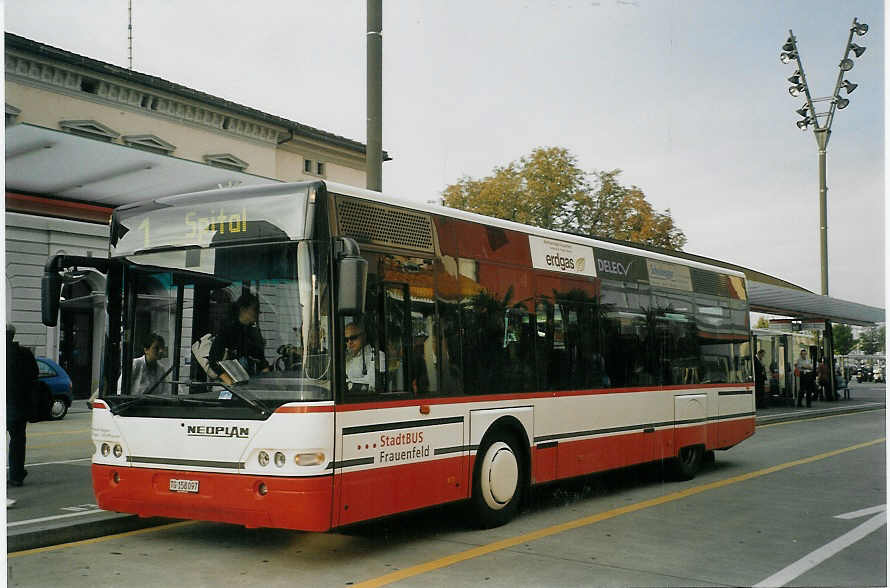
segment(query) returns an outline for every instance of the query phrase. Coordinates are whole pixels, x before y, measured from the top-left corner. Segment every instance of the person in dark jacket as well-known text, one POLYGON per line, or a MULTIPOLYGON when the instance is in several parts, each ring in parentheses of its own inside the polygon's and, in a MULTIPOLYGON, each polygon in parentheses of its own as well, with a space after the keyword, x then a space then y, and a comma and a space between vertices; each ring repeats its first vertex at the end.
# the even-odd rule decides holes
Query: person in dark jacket
POLYGON ((756 354, 754 360, 755 392, 756 408, 766 408, 768 405, 768 397, 766 391, 766 371, 762 361, 765 356, 765 349, 759 349, 756 354))
POLYGON ((222 360, 236 360, 242 365, 249 375, 270 371, 270 365, 263 356, 265 343, 256 324, 259 312, 259 300, 254 294, 246 292, 233 304, 232 315, 221 331, 214 339, 208 357, 208 362, 212 370, 219 374, 222 381, 228 385, 234 384, 234 380, 228 375, 219 363, 222 360))
POLYGON ((7 346, 6 407, 7 429, 10 438, 8 455, 9 471, 8 484, 14 486, 22 486, 27 473, 25 469, 26 427, 28 420, 28 400, 36 385, 39 372, 35 358, 31 351, 14 341, 16 329, 11 323, 6 325, 7 346))

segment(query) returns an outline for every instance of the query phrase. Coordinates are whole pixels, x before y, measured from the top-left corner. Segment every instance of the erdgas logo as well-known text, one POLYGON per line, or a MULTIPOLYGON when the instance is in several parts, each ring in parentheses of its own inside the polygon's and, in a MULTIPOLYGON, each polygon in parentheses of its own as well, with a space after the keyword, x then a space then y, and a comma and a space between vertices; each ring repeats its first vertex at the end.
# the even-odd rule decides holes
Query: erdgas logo
POLYGON ((546 256, 546 261, 549 266, 555 266, 562 270, 575 269, 576 265, 575 260, 571 258, 564 257, 558 254, 546 256))
POLYGON ((238 438, 248 438, 250 433, 249 427, 211 425, 210 425, 187 425, 187 436, 229 438, 233 437, 238 438))

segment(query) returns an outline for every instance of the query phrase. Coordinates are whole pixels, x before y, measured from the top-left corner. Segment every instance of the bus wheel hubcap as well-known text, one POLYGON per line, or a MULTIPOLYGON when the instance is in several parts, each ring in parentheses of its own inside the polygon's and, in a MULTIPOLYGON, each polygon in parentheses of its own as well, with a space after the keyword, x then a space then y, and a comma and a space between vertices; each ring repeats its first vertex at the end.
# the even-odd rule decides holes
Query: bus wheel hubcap
POLYGON ((483 498, 488 506, 493 509, 498 510, 506 506, 515 494, 519 479, 519 465, 516 457, 509 445, 499 441, 490 446, 484 457, 481 480, 483 498))

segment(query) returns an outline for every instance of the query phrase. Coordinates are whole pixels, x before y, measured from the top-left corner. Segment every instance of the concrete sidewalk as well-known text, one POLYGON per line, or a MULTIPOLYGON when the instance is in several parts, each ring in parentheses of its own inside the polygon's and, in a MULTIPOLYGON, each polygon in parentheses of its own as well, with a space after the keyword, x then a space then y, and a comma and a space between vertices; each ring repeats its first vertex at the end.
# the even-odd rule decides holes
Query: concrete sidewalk
MULTIPOLYGON (((86 511, 60 515, 56 512, 47 512, 46 516, 7 523, 7 553, 88 539, 174 522, 174 519, 155 518, 143 519, 136 516, 91 509, 86 511)), ((851 413, 885 408, 886 388, 883 384, 854 384, 850 385, 850 399, 831 402, 814 401, 811 407, 776 406, 757 410, 756 417, 757 425, 851 413)), ((78 488, 80 494, 91 494, 91 481, 88 468, 84 468, 83 488, 78 488)))
MULTIPOLYGON (((886 402, 886 391, 885 384, 863 383, 850 383, 849 388, 849 398, 835 401, 825 401, 813 400, 810 407, 797 407, 792 404, 784 405, 772 405, 767 408, 756 409, 756 423, 760 425, 778 422, 836 414, 841 414, 885 408, 886 402)), ((839 393, 843 399, 844 394, 841 390, 839 393)))

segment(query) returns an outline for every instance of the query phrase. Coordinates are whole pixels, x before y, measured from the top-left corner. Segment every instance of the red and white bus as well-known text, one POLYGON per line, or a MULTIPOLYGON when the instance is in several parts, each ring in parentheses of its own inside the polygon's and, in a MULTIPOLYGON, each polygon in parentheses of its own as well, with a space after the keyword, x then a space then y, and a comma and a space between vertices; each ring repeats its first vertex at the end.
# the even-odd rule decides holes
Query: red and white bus
POLYGON ((92 264, 107 273, 107 332, 101 390, 92 407, 93 485, 100 508, 127 513, 317 531, 447 502, 470 501, 477 525, 494 526, 512 518, 529 486, 647 462, 667 460, 680 477, 694 477, 706 452, 730 448, 754 433, 754 401, 745 280, 743 274, 624 245, 555 232, 440 207, 396 200, 364 190, 321 181, 185 194, 119 208, 113 214, 108 260, 59 256, 49 261, 44 279, 44 321, 52 325, 57 317, 59 284, 65 270, 92 264), (168 350, 156 363, 148 358, 149 345, 168 350), (242 314, 244 300, 258 300, 258 307, 242 314))

